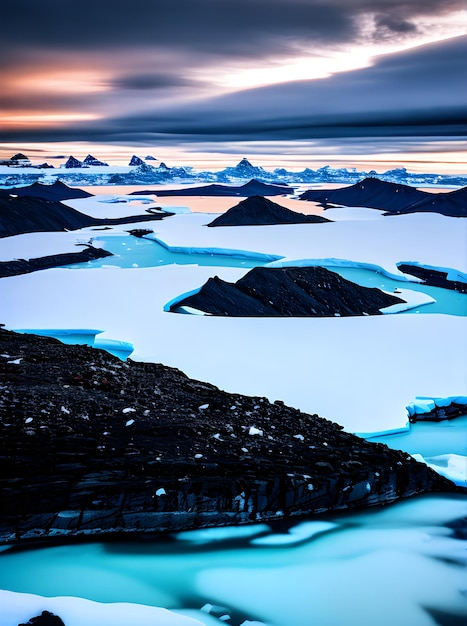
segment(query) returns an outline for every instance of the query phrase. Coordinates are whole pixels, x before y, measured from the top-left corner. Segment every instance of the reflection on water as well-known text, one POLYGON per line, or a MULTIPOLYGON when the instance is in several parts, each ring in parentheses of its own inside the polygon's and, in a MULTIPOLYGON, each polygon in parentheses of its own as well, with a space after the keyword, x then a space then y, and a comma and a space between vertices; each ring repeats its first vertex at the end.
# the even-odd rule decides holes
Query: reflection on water
POLYGON ((222 539, 217 530, 204 532, 204 538, 194 533, 192 542, 185 532, 182 541, 175 540, 73 545, 26 551, 7 551, 0 554, 0 588, 46 595, 73 595, 105 602, 120 601, 146 604, 176 609, 199 609, 207 603, 220 606, 231 618, 228 623, 236 625, 254 619, 272 626, 336 626, 353 623, 363 626, 433 626, 437 623, 431 615, 436 611, 467 618, 466 542, 462 537, 462 520, 467 514, 467 497, 438 495, 413 499, 395 505, 363 513, 329 517, 330 524, 323 525, 324 518, 309 520, 299 533, 299 524, 282 523, 270 528, 258 524, 256 536, 278 538, 277 543, 262 544, 249 535, 222 539), (284 546, 283 536, 295 533, 300 540, 284 546))

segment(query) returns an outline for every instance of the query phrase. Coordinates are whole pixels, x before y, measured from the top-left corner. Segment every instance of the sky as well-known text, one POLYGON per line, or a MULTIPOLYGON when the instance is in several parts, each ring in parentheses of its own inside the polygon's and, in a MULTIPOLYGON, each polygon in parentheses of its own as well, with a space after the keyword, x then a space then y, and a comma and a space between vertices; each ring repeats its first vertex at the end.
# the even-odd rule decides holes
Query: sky
POLYGON ((30 157, 58 156, 57 150, 82 156, 91 151, 103 159, 135 150, 189 160, 201 154, 209 155, 255 156, 298 164, 314 158, 316 162, 369 161, 387 163, 403 160, 415 169, 434 164, 466 172, 467 100, 467 6, 464 0, 134 0, 81 0, 71 5, 60 0, 2 0, 0 54, 0 156, 9 156, 12 149, 29 150, 30 157))

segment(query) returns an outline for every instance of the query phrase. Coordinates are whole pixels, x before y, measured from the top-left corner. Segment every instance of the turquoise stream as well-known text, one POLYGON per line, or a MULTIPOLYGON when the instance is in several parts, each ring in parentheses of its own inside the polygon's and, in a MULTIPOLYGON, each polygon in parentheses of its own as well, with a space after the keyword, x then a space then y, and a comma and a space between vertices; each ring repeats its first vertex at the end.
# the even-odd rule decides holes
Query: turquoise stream
POLYGON ((71 269, 86 269, 113 266, 123 268, 138 268, 154 267, 171 264, 186 265, 214 266, 248 268, 264 265, 282 257, 275 255, 268 255, 238 251, 226 252, 220 251, 207 252, 190 248, 185 251, 174 251, 170 250, 154 239, 129 236, 112 236, 95 238, 95 240, 103 243, 106 250, 110 252, 115 256, 67 266, 71 269))

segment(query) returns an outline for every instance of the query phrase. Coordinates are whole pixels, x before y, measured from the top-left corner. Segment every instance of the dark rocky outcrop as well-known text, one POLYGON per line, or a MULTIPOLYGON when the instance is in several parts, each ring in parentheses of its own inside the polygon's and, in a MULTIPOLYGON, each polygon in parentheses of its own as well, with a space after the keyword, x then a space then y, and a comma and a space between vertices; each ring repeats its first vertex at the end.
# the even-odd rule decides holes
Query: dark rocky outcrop
POLYGON ((264 183, 253 179, 242 185, 238 186, 225 185, 216 183, 203 186, 170 190, 146 190, 133 192, 132 195, 145 195, 153 193, 159 196, 231 196, 247 197, 255 195, 269 196, 280 195, 285 195, 293 193, 293 188, 283 184, 279 185, 264 183))
POLYGON ((389 214, 402 214, 420 212, 434 212, 453 217, 467 217, 467 187, 448 193, 429 193, 404 184, 383 181, 376 178, 369 177, 351 186, 332 190, 309 190, 300 195, 300 199, 318 202, 327 209, 333 205, 360 206, 382 210, 389 214))
POLYGON ((255 195, 247 198, 224 213, 206 225, 212 227, 231 226, 254 225, 302 224, 305 223, 323 223, 331 221, 323 217, 312 215, 305 215, 288 209, 262 196, 255 195))
POLYGON ((68 186, 60 180, 56 180, 53 184, 48 185, 37 182, 24 187, 18 187, 6 189, 0 189, 0 197, 7 197, 13 195, 20 197, 24 196, 59 201, 71 199, 91 197, 93 195, 81 189, 73 188, 68 186))
POLYGON ((467 293, 467 283, 462 281, 457 281, 448 279, 448 272, 420 266, 409 263, 398 263, 398 269, 403 272, 419 278, 427 285, 453 290, 462 293, 467 293))
POLYGON ((259 267, 253 269, 234 284, 226 282, 217 277, 209 279, 199 292, 172 305, 171 310, 176 311, 181 306, 188 306, 213 315, 238 317, 243 316, 293 316, 297 317, 324 316, 380 315, 380 309, 405 301, 392 295, 384 293, 378 289, 359 286, 322 267, 301 267, 269 268, 259 267))
POLYGON ((26 624, 20 624, 17 626, 65 626, 64 623, 60 617, 48 611, 42 611, 41 615, 30 618, 26 624))
POLYGON ((29 273, 40 270, 86 262, 114 255, 103 249, 98 249, 91 246, 86 246, 84 250, 76 253, 66 253, 46 256, 27 260, 21 259, 4 262, 0 262, 0 278, 29 273))
POLYGON ((171 215, 169 212, 157 213, 148 212, 144 215, 102 219, 94 218, 75 210, 60 202, 41 198, 19 197, 4 197, 0 195, 0 238, 20 234, 32 232, 48 232, 74 230, 90 226, 118 225, 158 220, 171 215))
POLYGON ((84 346, 70 346, 53 339, 9 332, 0 328, 0 434, 2 443, 0 455, 0 542, 71 535, 189 529, 384 504, 413 495, 433 491, 458 491, 452 483, 404 453, 365 441, 342 431, 340 425, 263 398, 225 393, 212 385, 190 379, 178 370, 151 363, 123 362, 102 351, 84 346))

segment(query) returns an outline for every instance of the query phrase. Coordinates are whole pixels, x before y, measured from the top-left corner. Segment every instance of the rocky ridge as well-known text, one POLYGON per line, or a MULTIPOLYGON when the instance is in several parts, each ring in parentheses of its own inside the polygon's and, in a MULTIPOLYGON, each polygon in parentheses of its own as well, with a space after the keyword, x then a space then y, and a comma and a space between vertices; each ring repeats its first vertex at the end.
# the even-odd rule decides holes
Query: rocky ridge
POLYGON ((171 531, 271 519, 377 505, 431 491, 457 491, 457 487, 405 453, 359 439, 332 422, 263 398, 229 394, 207 383, 191 380, 178 370, 151 363, 123 362, 102 351, 82 346, 68 346, 52 339, 0 330, 0 434, 2 441, 0 461, 0 541, 6 542, 109 533, 171 531))

